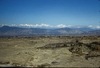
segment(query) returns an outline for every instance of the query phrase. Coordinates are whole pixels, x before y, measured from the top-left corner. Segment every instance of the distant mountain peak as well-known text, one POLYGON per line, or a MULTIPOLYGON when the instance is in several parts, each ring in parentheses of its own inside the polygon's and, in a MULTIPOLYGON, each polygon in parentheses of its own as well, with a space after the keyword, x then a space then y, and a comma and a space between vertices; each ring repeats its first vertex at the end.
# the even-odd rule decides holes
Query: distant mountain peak
POLYGON ((9 26, 4 25, 4 26, 1 27, 5 28, 9 28, 11 26, 9 26))

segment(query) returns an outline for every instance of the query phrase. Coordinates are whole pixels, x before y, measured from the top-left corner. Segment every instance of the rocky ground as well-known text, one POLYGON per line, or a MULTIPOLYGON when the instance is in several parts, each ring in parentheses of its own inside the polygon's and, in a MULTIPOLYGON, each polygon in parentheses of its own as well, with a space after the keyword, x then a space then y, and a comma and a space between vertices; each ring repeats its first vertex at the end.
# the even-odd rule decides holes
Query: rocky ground
POLYGON ((63 36, 48 36, 46 37, 12 37, 0 38, 0 67, 32 67, 100 67, 100 37, 94 36, 83 36, 79 37, 63 36))

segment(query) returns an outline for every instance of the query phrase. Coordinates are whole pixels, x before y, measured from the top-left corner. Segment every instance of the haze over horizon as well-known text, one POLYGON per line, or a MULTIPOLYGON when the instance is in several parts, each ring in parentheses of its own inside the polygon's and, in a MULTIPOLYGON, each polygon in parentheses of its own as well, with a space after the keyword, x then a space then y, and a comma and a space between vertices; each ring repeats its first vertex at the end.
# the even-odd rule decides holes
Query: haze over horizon
POLYGON ((31 25, 40 26, 48 26, 46 27, 55 26, 61 27, 70 26, 68 27, 73 26, 79 25, 82 26, 99 26, 100 25, 99 21, 100 23, 100 11, 99 13, 100 8, 100 4, 99 0, 0 0, 0 22, 1 26, 3 24, 14 25, 18 25, 22 24, 20 25, 33 26, 31 25))

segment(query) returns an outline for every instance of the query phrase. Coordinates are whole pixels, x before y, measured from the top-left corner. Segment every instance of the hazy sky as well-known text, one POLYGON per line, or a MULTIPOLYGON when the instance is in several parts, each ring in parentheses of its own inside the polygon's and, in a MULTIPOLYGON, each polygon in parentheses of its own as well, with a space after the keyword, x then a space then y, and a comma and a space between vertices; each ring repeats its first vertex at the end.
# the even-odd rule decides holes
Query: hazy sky
POLYGON ((0 24, 41 24, 41 23, 45 24, 56 25, 60 24, 73 25, 100 25, 100 1, 98 0, 0 0, 0 24))

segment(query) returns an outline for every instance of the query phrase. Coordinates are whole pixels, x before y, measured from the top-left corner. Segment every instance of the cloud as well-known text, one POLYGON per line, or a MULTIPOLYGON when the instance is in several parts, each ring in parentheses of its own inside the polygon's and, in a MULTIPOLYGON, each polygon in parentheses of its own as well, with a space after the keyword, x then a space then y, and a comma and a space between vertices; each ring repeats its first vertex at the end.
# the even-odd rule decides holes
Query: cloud
POLYGON ((87 26, 90 28, 94 28, 94 26, 92 25, 87 26))
POLYGON ((97 29, 100 29, 100 26, 96 26, 97 29))
MULTIPOLYGON (((10 25, 4 24, 0 24, 0 27, 5 26, 10 26, 21 27, 25 27, 28 28, 26 27, 31 28, 66 28, 64 27, 73 28, 82 28, 83 26, 79 26, 67 25, 64 24, 52 25, 41 23, 43 24, 8 24, 10 25)), ((87 26, 84 27, 87 27, 93 29, 100 29, 100 25, 91 25, 87 26)))
POLYGON ((100 26, 98 25, 92 26, 94 25, 90 25, 87 27, 94 29, 100 29, 100 26))
POLYGON ((18 26, 27 27, 53 27, 51 25, 45 24, 21 24, 18 26))
POLYGON ((35 24, 34 27, 50 27, 50 25, 46 24, 35 24))
POLYGON ((67 25, 61 24, 53 26, 48 24, 21 24, 18 26, 25 27, 36 27, 43 28, 41 27, 50 28, 59 28, 70 27, 72 25, 65 26, 67 25))
MULTIPOLYGON (((53 26, 55 25, 43 24, 20 24, 15 26, 24 27, 29 27, 42 28, 60 28, 71 27, 71 25, 67 25, 61 24, 57 25, 53 26)), ((13 24, 13 26, 14 26, 14 25, 13 24)))
POLYGON ((67 26, 63 24, 60 24, 55 27, 60 28, 62 28, 67 27, 67 26))
POLYGON ((31 24, 20 24, 17 26, 26 27, 33 27, 33 25, 31 24))
POLYGON ((68 25, 60 24, 55 27, 57 28, 63 28, 68 27, 69 28, 74 27, 72 25, 68 25))

